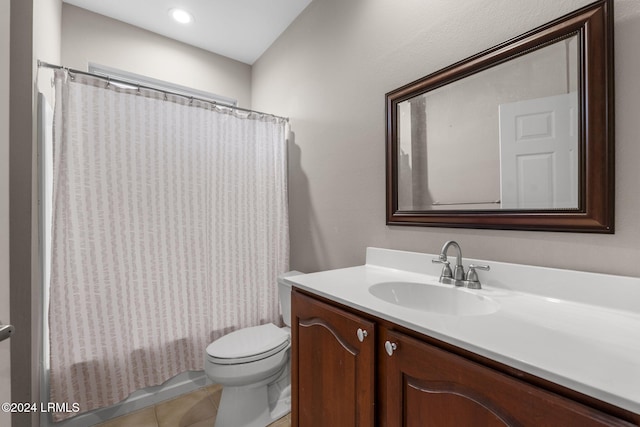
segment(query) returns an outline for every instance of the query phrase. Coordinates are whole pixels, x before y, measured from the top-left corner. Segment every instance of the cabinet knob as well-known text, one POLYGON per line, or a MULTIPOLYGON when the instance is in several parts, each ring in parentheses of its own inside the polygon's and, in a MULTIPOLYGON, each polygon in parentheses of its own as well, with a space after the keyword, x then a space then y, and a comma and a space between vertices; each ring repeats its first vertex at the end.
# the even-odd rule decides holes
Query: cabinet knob
POLYGON ((387 341, 385 343, 385 349, 388 355, 391 356, 392 356, 393 352, 397 349, 397 345, 398 344, 387 341))
POLYGON ((368 333, 367 331, 360 328, 358 328, 357 331, 357 336, 359 341, 362 342, 364 341, 364 337, 365 339, 368 335, 368 333))

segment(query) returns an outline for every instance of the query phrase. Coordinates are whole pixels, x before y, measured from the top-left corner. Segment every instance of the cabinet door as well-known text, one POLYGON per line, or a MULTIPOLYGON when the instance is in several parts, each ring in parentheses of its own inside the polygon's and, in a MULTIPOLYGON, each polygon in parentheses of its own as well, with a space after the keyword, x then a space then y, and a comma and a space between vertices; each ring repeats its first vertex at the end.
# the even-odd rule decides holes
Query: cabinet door
POLYGON ((435 426, 439 427, 490 426, 574 426, 578 427, 597 426, 630 426, 630 424, 550 392, 538 388, 466 359, 397 332, 380 329, 381 344, 395 344, 395 349, 390 356, 381 348, 380 363, 383 378, 381 382, 382 426, 435 426))
POLYGON ((309 427, 346 426, 374 426, 374 366, 375 332, 373 323, 357 316, 294 291, 292 295, 292 426, 309 427))

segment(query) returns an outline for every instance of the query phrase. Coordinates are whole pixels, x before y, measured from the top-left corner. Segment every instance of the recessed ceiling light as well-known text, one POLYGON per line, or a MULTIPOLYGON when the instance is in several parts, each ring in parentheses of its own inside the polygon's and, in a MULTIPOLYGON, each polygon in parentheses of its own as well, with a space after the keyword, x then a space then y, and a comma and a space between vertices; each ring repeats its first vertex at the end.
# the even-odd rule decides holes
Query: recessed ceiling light
POLYGON ((187 24, 193 21, 193 16, 189 13, 187 11, 180 9, 176 8, 170 10, 169 13, 172 18, 178 22, 183 24, 187 24))

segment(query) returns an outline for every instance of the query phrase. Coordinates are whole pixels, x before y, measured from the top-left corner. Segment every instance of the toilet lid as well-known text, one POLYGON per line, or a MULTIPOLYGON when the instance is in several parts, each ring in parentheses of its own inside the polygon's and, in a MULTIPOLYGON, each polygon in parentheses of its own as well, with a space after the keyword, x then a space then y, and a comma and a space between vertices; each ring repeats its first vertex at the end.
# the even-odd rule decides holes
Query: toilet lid
POLYGON ((250 327, 237 330, 226 335, 211 343, 206 349, 208 355, 217 359, 238 359, 247 358, 262 354, 288 345, 290 334, 286 331, 270 323, 254 327, 250 327))

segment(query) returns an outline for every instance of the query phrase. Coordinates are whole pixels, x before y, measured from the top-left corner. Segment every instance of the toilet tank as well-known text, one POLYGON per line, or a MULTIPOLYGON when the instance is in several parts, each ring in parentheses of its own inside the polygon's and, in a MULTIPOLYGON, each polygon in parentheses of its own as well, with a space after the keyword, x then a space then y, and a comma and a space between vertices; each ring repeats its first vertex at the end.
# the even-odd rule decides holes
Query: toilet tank
POLYGON ((285 283, 284 278, 294 276, 305 274, 298 271, 293 270, 279 275, 277 280, 278 284, 279 299, 283 320, 286 326, 291 326, 291 284, 285 283))

